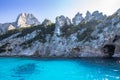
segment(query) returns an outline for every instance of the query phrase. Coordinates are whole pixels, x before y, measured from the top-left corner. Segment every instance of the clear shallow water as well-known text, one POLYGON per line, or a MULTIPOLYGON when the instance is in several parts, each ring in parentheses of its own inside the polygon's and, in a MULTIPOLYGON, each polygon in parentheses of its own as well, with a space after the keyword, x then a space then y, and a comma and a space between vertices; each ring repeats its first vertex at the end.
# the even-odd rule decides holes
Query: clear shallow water
POLYGON ((19 58, 0 58, 0 80, 120 80, 120 59, 91 59, 86 58, 80 59, 37 59, 19 58))

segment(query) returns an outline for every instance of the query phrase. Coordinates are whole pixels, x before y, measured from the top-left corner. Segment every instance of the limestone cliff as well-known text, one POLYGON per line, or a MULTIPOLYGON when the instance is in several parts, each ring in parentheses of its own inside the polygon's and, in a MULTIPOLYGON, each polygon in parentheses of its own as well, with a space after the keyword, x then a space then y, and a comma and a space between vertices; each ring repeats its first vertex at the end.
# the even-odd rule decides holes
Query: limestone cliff
POLYGON ((15 22, 8 23, 0 24, 0 34, 2 34, 9 30, 15 29, 18 28, 29 27, 33 26, 40 25, 40 23, 36 17, 35 18, 33 14, 24 13, 20 13, 22 14, 19 14, 15 22))
POLYGON ((82 16, 82 14, 78 13, 76 15, 72 20, 73 22, 67 17, 63 16, 64 15, 56 17, 56 22, 54 23, 47 19, 44 20, 42 24, 40 24, 38 20, 32 15, 30 15, 22 14, 18 20, 16 21, 18 25, 16 27, 16 23, 12 23, 9 27, 5 27, 9 25, 9 24, 3 25, 5 24, 0 24, 0 31, 7 30, 2 34, 0 36, 0 55, 11 55, 9 56, 17 55, 32 56, 51 57, 106 57, 106 56, 110 57, 114 56, 115 57, 120 57, 120 9, 113 14, 114 15, 107 16, 97 11, 90 13, 88 10, 85 17, 82 16), (15 25, 15 30, 14 28, 15 25))

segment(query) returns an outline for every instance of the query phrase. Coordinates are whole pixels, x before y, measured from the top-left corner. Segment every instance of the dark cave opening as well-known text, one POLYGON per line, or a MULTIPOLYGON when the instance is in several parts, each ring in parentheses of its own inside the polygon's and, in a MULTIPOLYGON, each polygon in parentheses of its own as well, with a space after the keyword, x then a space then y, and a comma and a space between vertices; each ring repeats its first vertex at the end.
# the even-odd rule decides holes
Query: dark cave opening
POLYGON ((113 42, 115 42, 120 39, 120 36, 118 35, 117 34, 114 38, 113 42))
POLYGON ((112 57, 114 55, 115 49, 115 45, 111 44, 108 44, 104 46, 103 49, 104 53, 108 55, 110 57, 112 57))

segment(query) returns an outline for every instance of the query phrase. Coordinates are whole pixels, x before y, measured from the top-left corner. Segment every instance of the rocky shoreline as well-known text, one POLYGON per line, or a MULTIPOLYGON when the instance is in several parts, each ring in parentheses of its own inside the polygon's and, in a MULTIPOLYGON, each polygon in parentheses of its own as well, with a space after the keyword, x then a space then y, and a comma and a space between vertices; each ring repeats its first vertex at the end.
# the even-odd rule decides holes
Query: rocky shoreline
POLYGON ((0 55, 3 56, 23 56, 52 57, 120 57, 120 9, 118 9, 113 15, 107 16, 98 11, 95 11, 91 14, 88 10, 85 17, 83 17, 81 13, 77 13, 73 19, 72 20, 67 17, 63 16, 63 15, 56 17, 56 22, 52 23, 50 20, 46 19, 40 24, 40 23, 37 18, 32 15, 33 14, 28 14, 24 13, 20 14, 15 22, 11 23, 0 24, 0 55))

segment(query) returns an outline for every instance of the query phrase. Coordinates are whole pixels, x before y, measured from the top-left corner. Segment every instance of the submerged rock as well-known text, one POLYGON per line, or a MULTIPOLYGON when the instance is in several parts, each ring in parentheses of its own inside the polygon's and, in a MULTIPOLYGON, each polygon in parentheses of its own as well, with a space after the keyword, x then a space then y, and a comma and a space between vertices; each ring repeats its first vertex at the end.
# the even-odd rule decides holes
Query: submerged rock
POLYGON ((16 75, 17 74, 23 74, 21 75, 26 74, 30 74, 34 73, 35 69, 36 69, 36 65, 33 63, 28 63, 30 64, 25 64, 17 67, 17 68, 14 69, 16 75))

